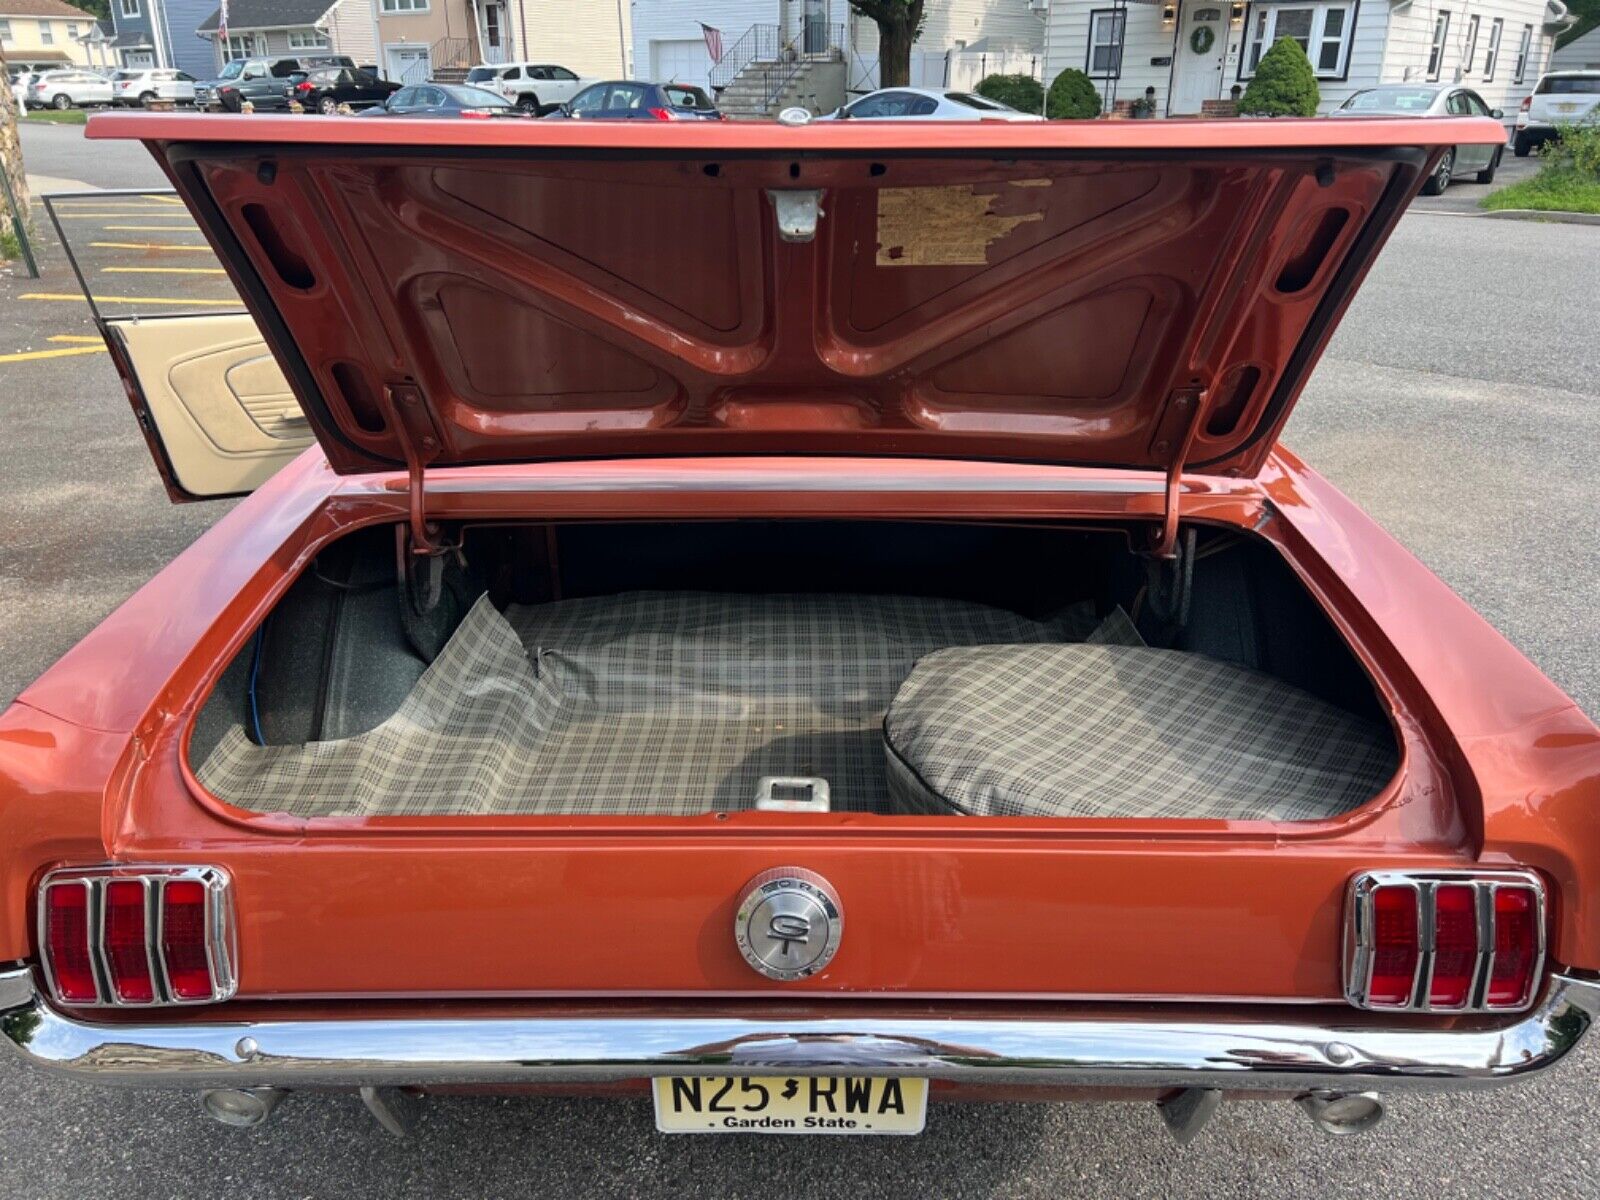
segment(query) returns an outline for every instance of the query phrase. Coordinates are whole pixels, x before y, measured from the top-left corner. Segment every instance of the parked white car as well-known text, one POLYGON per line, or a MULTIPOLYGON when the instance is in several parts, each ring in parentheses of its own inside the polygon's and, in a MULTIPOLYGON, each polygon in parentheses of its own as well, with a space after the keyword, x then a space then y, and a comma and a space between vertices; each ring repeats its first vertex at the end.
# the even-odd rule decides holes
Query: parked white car
POLYGON ((473 67, 468 73, 465 83, 496 92, 503 96, 520 110, 540 115, 553 111, 571 100, 580 90, 597 81, 591 77, 582 77, 558 64, 520 62, 494 65, 486 64, 473 67))
POLYGON ((26 105, 30 108, 51 107, 61 111, 75 106, 108 105, 113 101, 112 85, 109 78, 91 71, 79 69, 52 71, 35 76, 27 90, 26 105))
POLYGON ((1542 76, 1532 93, 1524 99, 1517 117, 1513 139, 1513 152, 1518 157, 1524 157, 1541 144, 1557 136, 1560 125, 1600 122, 1600 70, 1551 71, 1542 76))
POLYGON ((1042 116, 1022 112, 995 100, 951 89, 914 87, 894 87, 874 91, 820 119, 862 119, 955 120, 1042 121, 1042 116))
POLYGON ((113 103, 117 105, 136 106, 147 106, 155 100, 170 100, 177 103, 190 104, 194 102, 195 78, 187 73, 170 69, 127 69, 116 71, 112 77, 113 103))

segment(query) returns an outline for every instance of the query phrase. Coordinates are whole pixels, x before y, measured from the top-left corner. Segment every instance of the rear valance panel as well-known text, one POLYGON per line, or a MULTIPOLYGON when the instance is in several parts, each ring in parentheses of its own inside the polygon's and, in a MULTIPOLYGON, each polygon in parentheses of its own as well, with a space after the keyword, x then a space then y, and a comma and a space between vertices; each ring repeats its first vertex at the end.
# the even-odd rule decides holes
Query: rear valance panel
MULTIPOLYGON (((402 429, 422 461, 444 464, 643 454, 851 453, 983 457, 1166 469, 1198 420, 1187 462, 1216 470, 1252 470, 1433 151, 1412 141, 1422 123, 1347 122, 1320 128, 1361 145, 1307 145, 1303 123, 1292 122, 1281 147, 1242 145, 1254 122, 1210 127, 1210 143, 1168 147, 1140 133, 1110 147, 1097 126, 1042 126, 1033 146, 989 145, 965 130, 944 145, 925 127, 871 130, 877 141, 760 126, 616 147, 609 130, 591 129, 592 144, 539 144, 543 126, 519 122, 523 145, 452 143, 430 132, 430 144, 321 144, 314 140, 152 141, 232 269, 340 471, 403 463, 402 429), (774 192, 817 193, 815 234, 783 237, 774 192), (424 419, 397 410, 390 388, 419 390, 424 419)), ((1470 139, 1480 124, 1431 121, 1429 141, 1470 139)), ((234 124, 253 133, 281 123, 247 118, 234 124)))

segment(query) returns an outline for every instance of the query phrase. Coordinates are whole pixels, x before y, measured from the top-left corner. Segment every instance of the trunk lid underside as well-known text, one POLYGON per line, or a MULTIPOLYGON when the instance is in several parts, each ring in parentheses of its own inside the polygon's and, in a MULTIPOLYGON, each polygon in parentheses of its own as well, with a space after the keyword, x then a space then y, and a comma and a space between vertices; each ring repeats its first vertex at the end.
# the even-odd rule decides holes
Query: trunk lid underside
POLYGON ((1142 468, 1254 472, 1354 289, 1438 148, 1502 135, 1492 121, 1284 123, 1274 145, 1244 121, 1159 134, 1135 130, 1111 145, 1098 127, 1051 125, 1029 132, 921 128, 672 130, 645 144, 633 133, 524 124, 491 130, 339 129, 322 139, 289 119, 96 118, 95 136, 142 136, 164 163, 232 271, 338 471, 635 454, 846 453, 985 457, 1142 468))

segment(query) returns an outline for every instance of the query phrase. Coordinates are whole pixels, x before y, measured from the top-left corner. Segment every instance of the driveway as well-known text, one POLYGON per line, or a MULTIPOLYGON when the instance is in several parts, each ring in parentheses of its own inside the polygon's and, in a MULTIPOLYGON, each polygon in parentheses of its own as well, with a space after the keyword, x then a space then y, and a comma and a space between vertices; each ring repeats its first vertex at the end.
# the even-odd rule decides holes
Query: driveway
POLYGON ((1538 171, 1543 160, 1534 154, 1524 158, 1515 158, 1508 144, 1494 180, 1491 184, 1477 184, 1475 173, 1457 177, 1440 196, 1434 197, 1418 195, 1412 202, 1411 212, 1481 213, 1480 202, 1486 196, 1504 187, 1530 177, 1538 171))
MULTIPOLYGON (((265 1196, 387 1200, 398 1195, 523 1196, 1096 1196, 1181 1197, 1438 1195, 1531 1198, 1600 1196, 1599 1038, 1542 1079, 1500 1092, 1396 1098, 1387 1122, 1366 1138, 1330 1140, 1289 1105, 1229 1104, 1194 1145, 1172 1146, 1150 1105, 971 1105, 934 1108, 926 1135, 916 1139, 660 1138, 646 1103, 489 1097, 434 1099, 414 1140, 398 1143, 379 1131, 353 1096, 294 1095, 261 1132, 233 1132, 202 1119, 191 1095, 98 1090, 48 1077, 0 1054, 0 1197, 265 1196)), ((1600 440, 1600 345, 1592 329, 1594 263, 1600 262, 1600 228, 1453 219, 1416 208, 1402 221, 1318 369, 1285 439, 1383 522, 1595 715, 1600 709, 1593 598, 1600 589, 1600 496, 1591 483, 1600 440)), ((0 700, 2 704, 223 512, 225 505, 168 505, 106 358, 89 343, 51 340, 93 335, 81 303, 21 297, 66 294, 73 285, 53 250, 42 282, 0 278, 0 361, 0 399, 8 453, 0 457, 0 700), (84 349, 70 356, 33 356, 50 349, 84 349)), ((36 139, 30 128, 23 145, 48 174, 128 185, 101 172, 100 150, 36 139)), ((143 220, 106 215, 104 225, 143 220)))

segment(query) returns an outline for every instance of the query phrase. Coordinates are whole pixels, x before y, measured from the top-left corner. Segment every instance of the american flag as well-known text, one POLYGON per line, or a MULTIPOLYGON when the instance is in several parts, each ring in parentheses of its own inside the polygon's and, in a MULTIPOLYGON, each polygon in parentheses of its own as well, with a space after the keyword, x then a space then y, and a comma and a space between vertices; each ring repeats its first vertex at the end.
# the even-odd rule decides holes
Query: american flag
POLYGON ((228 6, 227 0, 222 0, 220 7, 218 33, 219 39, 225 47, 227 42, 228 6))
POLYGON ((722 32, 717 28, 700 22, 707 51, 713 63, 719 63, 724 54, 722 32))

